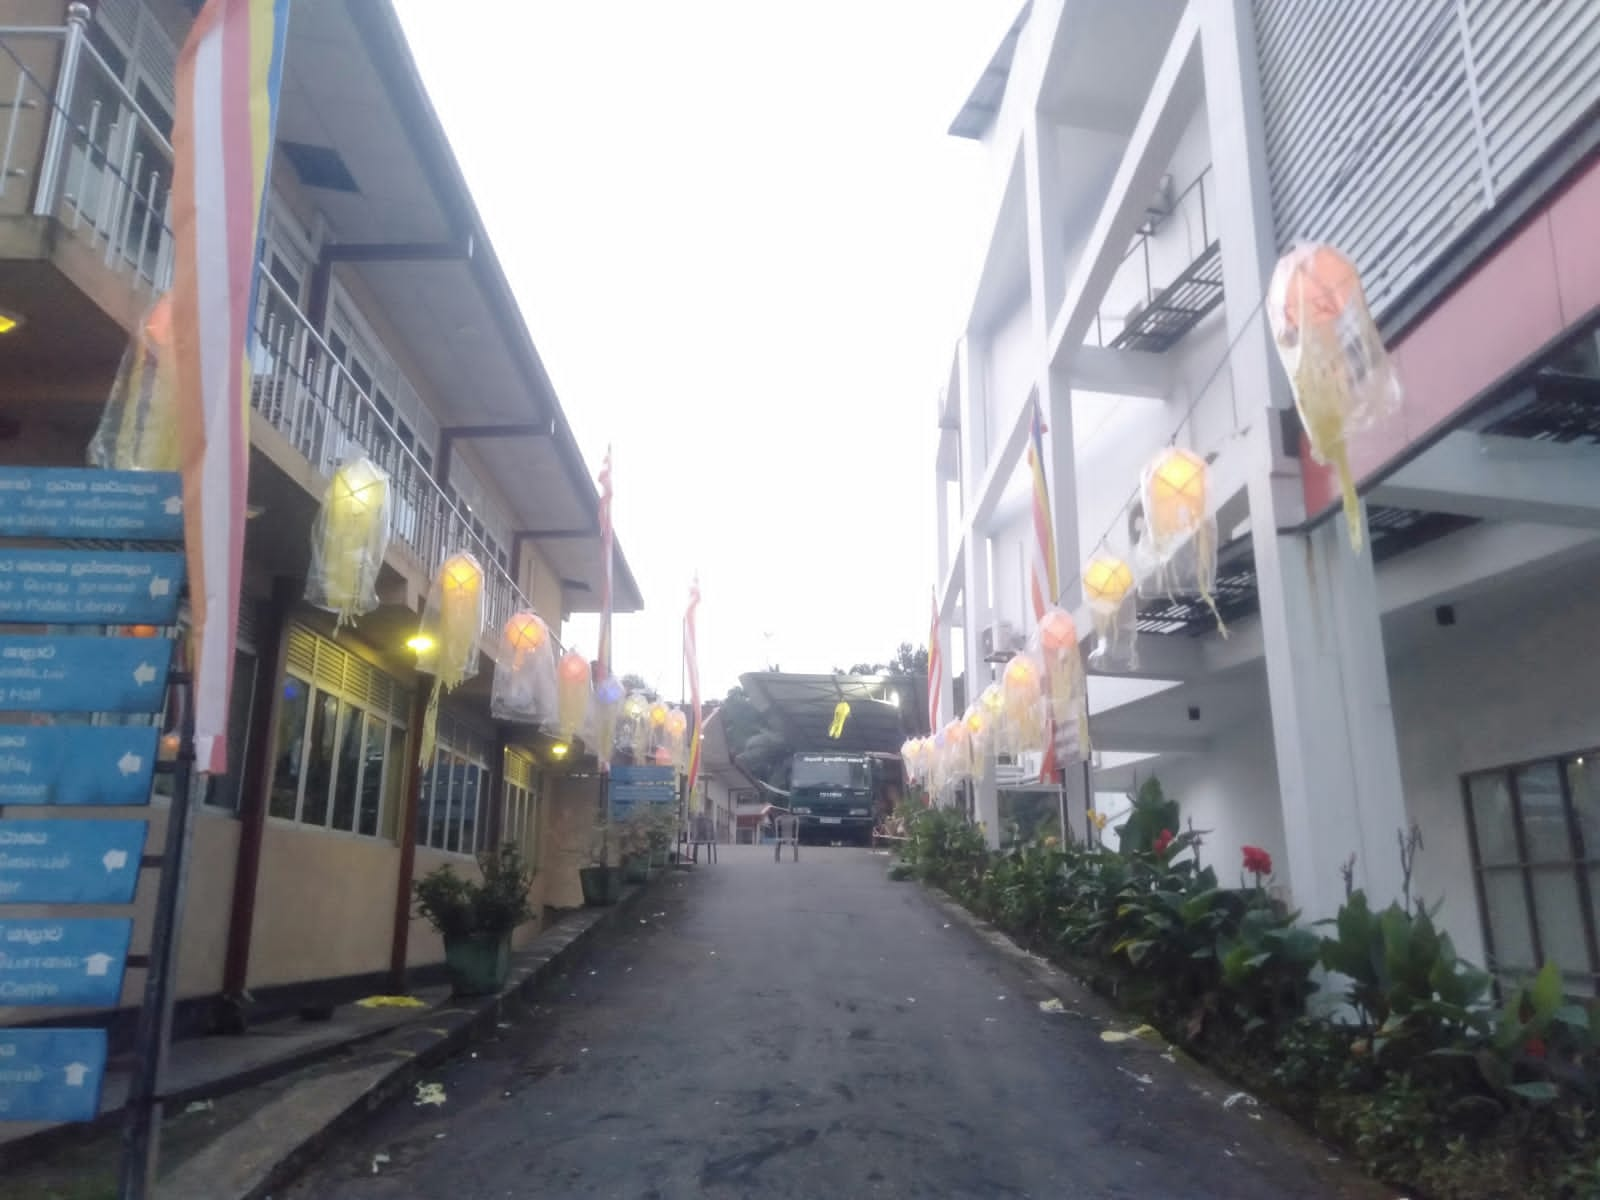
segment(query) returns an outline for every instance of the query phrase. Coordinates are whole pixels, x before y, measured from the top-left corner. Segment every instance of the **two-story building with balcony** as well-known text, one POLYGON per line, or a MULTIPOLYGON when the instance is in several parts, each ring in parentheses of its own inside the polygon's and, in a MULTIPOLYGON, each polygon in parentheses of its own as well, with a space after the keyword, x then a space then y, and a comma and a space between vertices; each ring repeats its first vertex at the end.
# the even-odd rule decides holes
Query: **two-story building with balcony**
MULTIPOLYGON (((533 899, 539 908, 580 904, 577 874, 597 802, 593 757, 539 729, 490 720, 493 640, 511 613, 533 608, 557 634, 569 614, 598 611, 603 583, 597 490, 421 81, 390 3, 297 3, 289 28, 270 194, 264 213, 250 385, 250 507, 227 777, 207 782, 194 846, 181 953, 181 995, 195 1015, 213 998, 251 996, 255 1012, 397 987, 443 959, 439 939, 411 914, 410 881, 443 862, 471 872, 474 854, 510 838, 539 866, 533 899), (335 633, 329 614, 304 603, 313 517, 332 471, 352 453, 370 455, 392 478, 391 536, 376 611, 335 633), (463 549, 484 567, 485 635, 481 673, 444 700, 434 761, 413 768, 428 686, 407 646, 436 568, 463 549)), ((176 53, 198 6, 171 0, 3 0, 0 12, 0 462, 80 466, 129 337, 171 278, 173 248, 168 221, 176 53)), ((614 611, 639 610, 639 590, 619 549, 615 562, 614 611)), ((134 946, 141 949, 153 886, 146 882, 134 946)), ((123 1001, 135 1005, 144 976, 130 969, 123 1001)), ((164 811, 157 801, 151 838, 160 838, 164 811)))
MULTIPOLYGON (((1600 975, 1595 898, 1600 894, 1600 684, 1593 669, 1600 575, 1600 9, 1581 0, 1321 4, 1305 0, 1034 0, 1023 7, 950 129, 983 145, 992 184, 981 272, 938 399, 939 596, 949 669, 942 695, 976 696, 1034 624, 1027 594, 1033 523, 1026 451, 1031 404, 1040 404, 1062 597, 1092 645, 1080 569, 1098 549, 1135 564, 1140 470, 1169 445, 1204 457, 1218 550, 1214 597, 1228 635, 1199 595, 1155 593, 1138 601, 1136 669, 1089 666, 1091 755, 1065 772, 1075 821, 1091 801, 1115 815, 1126 792, 1154 773, 1206 837, 1204 855, 1227 880, 1246 844, 1271 851, 1279 884, 1308 919, 1331 915, 1344 895, 1341 868, 1354 854, 1356 882, 1385 904, 1402 890, 1396 834, 1416 823, 1425 837, 1412 890, 1434 902, 1463 953, 1512 975, 1554 958, 1574 991, 1594 995, 1600 975), (1276 259, 1300 239, 1333 244, 1354 262, 1405 391, 1400 411, 1351 443, 1368 536, 1353 551, 1330 472, 1309 456, 1264 308, 1276 259)), ((1001 787, 1028 786, 1028 769, 1010 765, 974 786, 976 812, 998 831, 1001 787)))

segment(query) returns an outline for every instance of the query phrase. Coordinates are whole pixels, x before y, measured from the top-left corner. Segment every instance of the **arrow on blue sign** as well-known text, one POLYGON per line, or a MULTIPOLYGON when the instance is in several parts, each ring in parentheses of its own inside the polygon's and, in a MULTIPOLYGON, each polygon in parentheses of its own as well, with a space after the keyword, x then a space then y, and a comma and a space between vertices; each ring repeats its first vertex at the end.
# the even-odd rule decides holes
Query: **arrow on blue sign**
POLYGON ((148 804, 160 730, 153 725, 141 726, 0 726, 0 805, 126 806, 148 804))
POLYGON ((0 919, 0 1005, 77 1006, 109 1007, 118 1005, 132 928, 132 918, 0 919))
POLYGON ((177 541, 183 538, 183 509, 181 477, 173 472, 106 471, 91 469, 9 467, 0 470, 0 535, 23 537, 177 541))
POLYGON ((0 1029, 0 1121, 80 1122, 93 1120, 98 1114, 107 1053, 107 1035, 104 1029, 0 1029))
POLYGON ((46 712, 114 712, 155 713, 164 705, 166 677, 171 655, 170 642, 164 639, 0 636, 0 710, 46 712))
POLYGON ((148 823, 141 820, 24 820, 0 819, 0 904, 51 903, 130 904, 136 888, 148 823))
POLYGON ((54 624, 170 624, 175 622, 184 566, 182 554, 101 551, 0 549, 0 621, 54 624))

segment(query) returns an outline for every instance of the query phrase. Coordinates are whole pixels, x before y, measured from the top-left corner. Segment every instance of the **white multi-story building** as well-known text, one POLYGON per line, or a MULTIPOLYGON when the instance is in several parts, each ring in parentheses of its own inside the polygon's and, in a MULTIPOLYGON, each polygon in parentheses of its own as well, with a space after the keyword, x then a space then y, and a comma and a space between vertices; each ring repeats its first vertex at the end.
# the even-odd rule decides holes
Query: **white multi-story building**
MULTIPOLYGON (((1594 993, 1600 974, 1595 897, 1600 890, 1600 789, 1588 756, 1600 746, 1600 448, 1600 8, 1586 0, 1350 0, 1032 0, 1020 13, 950 130, 985 145, 992 186, 982 270, 938 402, 939 599, 947 665, 972 698, 1034 622, 1025 597, 1033 532, 1026 449, 1031 401, 1040 403, 1064 606, 1083 614, 1080 564, 1101 545, 1128 556, 1140 468, 1169 443, 1206 457, 1220 549, 1216 594, 1229 637, 1197 597, 1141 601, 1137 671, 1089 674, 1092 756, 1065 773, 1079 827, 1088 792, 1119 793, 1154 773, 1206 837, 1204 855, 1227 880, 1247 843, 1269 849, 1293 901, 1310 919, 1330 914, 1343 897, 1342 865, 1354 854, 1356 882, 1384 902, 1402 890, 1397 832, 1416 823, 1424 834, 1413 890, 1435 901, 1462 952, 1510 973, 1555 958, 1575 991, 1594 993), (1328 472, 1308 457, 1262 298, 1279 254, 1301 238, 1330 243, 1354 260, 1404 386, 1403 410, 1352 447, 1370 534, 1363 552, 1352 552, 1328 472)), ((999 829, 994 777, 975 787, 977 815, 999 829)))

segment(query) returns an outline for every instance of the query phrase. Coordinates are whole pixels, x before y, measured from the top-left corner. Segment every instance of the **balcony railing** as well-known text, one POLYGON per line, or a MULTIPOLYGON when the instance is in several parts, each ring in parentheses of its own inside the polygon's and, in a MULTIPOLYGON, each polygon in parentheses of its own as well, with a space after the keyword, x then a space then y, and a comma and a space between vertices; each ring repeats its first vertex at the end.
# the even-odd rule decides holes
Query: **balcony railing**
POLYGON ((70 5, 67 25, 58 27, 0 27, 0 216, 48 216, 102 255, 106 268, 155 293, 170 284, 173 249, 170 214, 173 151, 163 124, 147 112, 86 38, 87 7, 70 5))
POLYGON ((1209 165, 1182 192, 1168 202, 1153 205, 1106 292, 1106 303, 1115 306, 1096 315, 1096 339, 1101 347, 1161 353, 1170 348, 1221 302, 1223 296, 1219 243, 1208 219, 1208 189, 1212 184, 1209 165))
POLYGON ((488 629, 499 629, 514 612, 530 607, 527 599, 472 527, 470 517, 454 504, 298 308, 291 297, 263 269, 252 343, 251 405, 326 478, 350 455, 365 454, 390 475, 392 500, 391 539, 407 547, 431 576, 449 555, 463 549, 473 553, 485 570, 485 617, 488 629))

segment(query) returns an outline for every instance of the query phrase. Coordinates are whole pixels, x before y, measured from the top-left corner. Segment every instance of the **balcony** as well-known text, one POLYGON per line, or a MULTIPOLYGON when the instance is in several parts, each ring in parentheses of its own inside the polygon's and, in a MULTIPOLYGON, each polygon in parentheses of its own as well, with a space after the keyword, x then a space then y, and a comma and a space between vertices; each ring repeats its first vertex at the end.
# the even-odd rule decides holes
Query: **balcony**
POLYGON ((1204 317, 1221 303, 1223 296, 1219 243, 1209 225, 1207 206, 1211 172, 1209 165, 1177 197, 1160 197, 1149 207, 1146 220, 1122 261, 1107 294, 1106 306, 1096 316, 1096 338, 1102 348, 1160 353, 1172 348, 1204 317))
MULTIPOLYGON (((167 120, 155 102, 141 104, 86 38, 88 8, 72 5, 66 25, 57 27, 0 27, 0 223, 14 225, 34 219, 41 248, 52 244, 43 225, 54 224, 55 240, 98 262, 105 271, 146 295, 162 291, 171 283, 173 246, 169 219, 173 154, 167 120)), ((6 245, 5 230, 0 229, 0 245, 6 245)))
POLYGON ((251 352, 251 408, 305 457, 317 473, 327 479, 347 457, 363 453, 388 473, 392 482, 391 545, 405 548, 430 579, 449 555, 464 549, 473 554, 485 570, 485 628, 499 630, 513 613, 532 605, 473 529, 470 516, 452 501, 336 356, 286 292, 263 269, 260 276, 251 352))

